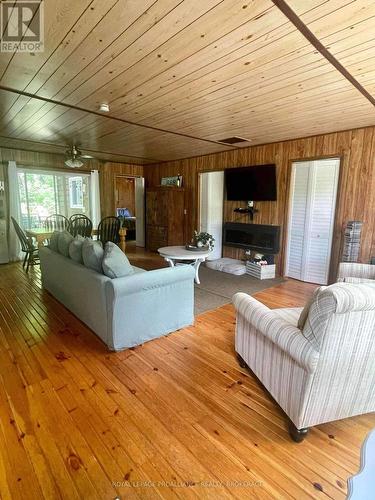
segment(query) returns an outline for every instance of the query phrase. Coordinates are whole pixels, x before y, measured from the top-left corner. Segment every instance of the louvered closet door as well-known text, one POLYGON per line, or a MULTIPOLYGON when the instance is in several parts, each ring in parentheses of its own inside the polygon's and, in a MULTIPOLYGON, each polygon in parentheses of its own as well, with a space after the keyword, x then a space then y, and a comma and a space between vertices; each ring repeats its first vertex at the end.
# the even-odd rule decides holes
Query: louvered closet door
POLYGON ((331 252, 337 191, 340 159, 335 158, 305 162, 297 162, 292 165, 291 201, 288 234, 286 275, 294 278, 313 283, 322 284, 327 284, 331 252))
POLYGON ((289 223, 288 230, 288 250, 286 275, 292 278, 301 280, 303 271, 304 241, 308 194, 309 176, 310 162, 299 162, 297 168, 297 164, 293 164, 292 169, 291 192, 291 202, 289 223))
POLYGON ((305 249, 305 263, 303 277, 304 281, 321 284, 327 284, 328 280, 335 212, 339 165, 339 159, 313 161, 310 171, 310 180, 306 226, 305 249))

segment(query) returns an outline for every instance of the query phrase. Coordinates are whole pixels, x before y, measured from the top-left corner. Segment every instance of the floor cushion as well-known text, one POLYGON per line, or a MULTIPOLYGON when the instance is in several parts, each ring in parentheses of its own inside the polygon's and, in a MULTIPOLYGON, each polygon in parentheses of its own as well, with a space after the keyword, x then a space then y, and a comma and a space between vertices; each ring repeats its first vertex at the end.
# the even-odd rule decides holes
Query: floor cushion
POLYGON ((241 275, 246 274, 246 266, 243 261, 230 258, 222 258, 210 261, 206 261, 206 266, 211 269, 224 272, 235 275, 241 275))

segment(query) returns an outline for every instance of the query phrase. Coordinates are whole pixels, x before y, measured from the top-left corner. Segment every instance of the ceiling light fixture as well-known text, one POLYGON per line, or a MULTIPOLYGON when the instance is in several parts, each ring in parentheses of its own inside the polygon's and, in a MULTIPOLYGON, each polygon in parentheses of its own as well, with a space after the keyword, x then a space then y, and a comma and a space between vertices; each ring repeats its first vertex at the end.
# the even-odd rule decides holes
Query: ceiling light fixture
POLYGON ((71 168, 78 168, 82 167, 85 163, 81 160, 83 159, 90 159, 94 158, 90 155, 83 155, 79 149, 73 144, 66 152, 66 158, 65 165, 71 168))
POLYGON ((105 112, 108 113, 110 110, 109 104, 107 103, 101 103, 99 107, 99 109, 101 112, 105 112))
POLYGON ((76 158, 72 158, 65 161, 65 165, 71 168, 79 168, 83 166, 83 162, 80 160, 76 158))

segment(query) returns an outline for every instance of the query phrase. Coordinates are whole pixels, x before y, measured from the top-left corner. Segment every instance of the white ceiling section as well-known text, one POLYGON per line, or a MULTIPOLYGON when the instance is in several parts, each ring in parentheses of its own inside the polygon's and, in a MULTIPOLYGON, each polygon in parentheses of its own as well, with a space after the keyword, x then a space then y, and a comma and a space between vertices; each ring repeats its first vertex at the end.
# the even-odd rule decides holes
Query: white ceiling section
MULTIPOLYGON (((67 144, 74 142, 84 151, 96 152, 96 156, 124 162, 145 164, 206 154, 241 147, 219 144, 218 140, 235 135, 251 139, 253 145, 375 124, 375 111, 373 103, 319 51, 280 9, 276 0, 121 0, 45 0, 45 52, 34 54, 0 54, 0 144, 42 151, 64 151, 67 144), (98 112, 101 102, 110 103, 110 112, 102 116, 98 112)), ((299 19, 370 96, 375 96, 375 2, 367 0, 285 0, 299 19)))

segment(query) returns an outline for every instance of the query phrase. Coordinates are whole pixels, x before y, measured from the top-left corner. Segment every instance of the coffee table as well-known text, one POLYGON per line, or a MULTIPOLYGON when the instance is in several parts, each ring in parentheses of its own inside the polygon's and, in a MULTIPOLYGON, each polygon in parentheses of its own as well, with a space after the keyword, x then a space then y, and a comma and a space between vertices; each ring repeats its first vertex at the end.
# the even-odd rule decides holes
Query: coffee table
POLYGON ((170 267, 174 267, 178 262, 183 262, 192 266, 195 270, 195 283, 200 284, 199 276, 198 272, 201 263, 205 261, 207 257, 211 254, 211 250, 197 251, 190 251, 185 248, 185 246, 169 246, 167 247, 163 247, 158 249, 159 254, 167 261, 170 267))

